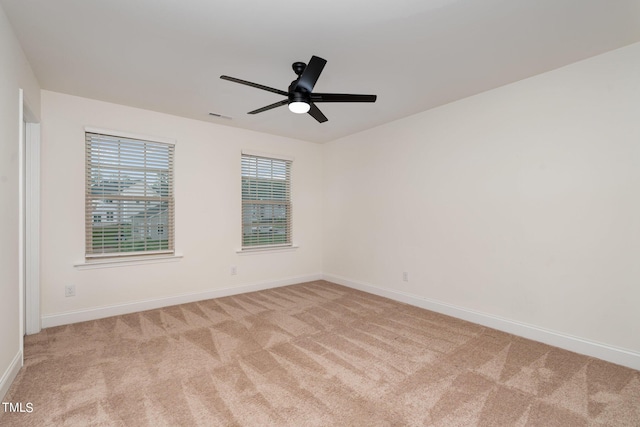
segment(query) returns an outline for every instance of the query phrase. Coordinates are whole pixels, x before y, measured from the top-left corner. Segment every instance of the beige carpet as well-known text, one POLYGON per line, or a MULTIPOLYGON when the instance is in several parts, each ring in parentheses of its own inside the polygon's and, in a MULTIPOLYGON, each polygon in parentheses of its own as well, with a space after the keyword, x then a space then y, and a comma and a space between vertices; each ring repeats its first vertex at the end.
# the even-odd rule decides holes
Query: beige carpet
POLYGON ((323 281, 319 281, 42 330, 41 334, 25 337, 25 364, 4 401, 33 404, 33 413, 0 413, 1 426, 122 426, 424 426, 640 426, 640 372, 576 354, 323 281))

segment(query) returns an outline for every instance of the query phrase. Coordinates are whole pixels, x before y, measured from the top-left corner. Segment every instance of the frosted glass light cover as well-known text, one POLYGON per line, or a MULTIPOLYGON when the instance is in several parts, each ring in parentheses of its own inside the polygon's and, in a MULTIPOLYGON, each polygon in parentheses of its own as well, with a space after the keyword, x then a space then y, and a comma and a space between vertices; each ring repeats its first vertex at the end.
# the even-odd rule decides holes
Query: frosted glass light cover
POLYGON ((310 109, 310 105, 308 103, 304 102, 292 102, 288 105, 291 112, 299 114, 307 113, 310 109))

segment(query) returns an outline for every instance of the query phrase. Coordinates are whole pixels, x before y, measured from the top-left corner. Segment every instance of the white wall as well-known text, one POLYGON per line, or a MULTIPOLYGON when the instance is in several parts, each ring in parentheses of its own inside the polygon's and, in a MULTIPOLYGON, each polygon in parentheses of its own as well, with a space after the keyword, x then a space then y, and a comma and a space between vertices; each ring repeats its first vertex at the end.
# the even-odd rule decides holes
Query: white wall
POLYGON ((612 349, 630 349, 637 369, 640 352, 640 43, 354 135, 325 145, 324 271, 328 278, 412 302, 429 301, 429 306, 500 326, 518 325, 568 338, 612 349), (402 271, 409 272, 409 282, 402 281, 402 271))
POLYGON ((175 296, 192 294, 192 299, 244 291, 255 285, 272 285, 320 277, 322 265, 322 145, 274 136, 42 90, 42 273, 42 304, 43 326, 47 326, 127 311, 149 308, 149 305, 131 304, 151 300, 161 300, 157 305, 180 302, 175 296), (184 257, 176 262, 83 270, 73 266, 84 260, 84 199, 85 171, 84 126, 175 139, 176 249, 184 257), (286 252, 239 255, 241 231, 240 156, 242 148, 294 157, 292 173, 293 239, 298 249, 286 252), (64 287, 68 284, 76 285, 76 297, 64 297, 64 287), (231 265, 237 266, 238 275, 230 275, 231 265), (101 306, 117 309, 97 311, 101 306))
POLYGON ((32 113, 38 116, 40 112, 40 99, 39 86, 16 38, 3 10, 0 5, 0 228, 0 398, 2 398, 15 370, 16 362, 21 363, 19 304, 19 275, 18 264, 19 242, 19 122, 20 118, 19 97, 19 89, 23 88, 25 101, 32 113))

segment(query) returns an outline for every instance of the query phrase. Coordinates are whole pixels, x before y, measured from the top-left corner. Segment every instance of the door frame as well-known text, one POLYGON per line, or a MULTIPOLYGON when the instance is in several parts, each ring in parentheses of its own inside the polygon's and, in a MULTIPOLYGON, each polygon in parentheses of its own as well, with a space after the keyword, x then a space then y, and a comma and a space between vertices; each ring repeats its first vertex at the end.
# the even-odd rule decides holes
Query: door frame
POLYGON ((40 124, 36 116, 25 102, 22 89, 20 89, 20 126, 19 173, 20 177, 19 190, 20 198, 19 205, 20 231, 19 244, 20 320, 20 336, 22 342, 24 334, 34 334, 40 332, 41 328, 40 299, 40 162, 41 140, 40 124))

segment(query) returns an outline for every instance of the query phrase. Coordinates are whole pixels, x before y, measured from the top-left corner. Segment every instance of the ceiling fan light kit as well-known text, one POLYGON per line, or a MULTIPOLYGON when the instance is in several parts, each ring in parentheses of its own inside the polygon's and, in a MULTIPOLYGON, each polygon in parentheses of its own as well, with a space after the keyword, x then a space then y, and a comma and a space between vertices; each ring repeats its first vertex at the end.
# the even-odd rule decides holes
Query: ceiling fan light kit
POLYGON ((294 101, 289 103, 288 107, 291 112, 298 114, 303 114, 309 112, 310 108, 310 106, 307 102, 301 101, 294 101))
POLYGON ((299 114, 308 113, 320 123, 326 122, 328 120, 315 104, 319 102, 376 102, 377 95, 363 95, 347 94, 325 93, 313 93, 312 91, 327 61, 317 56, 312 56, 308 64, 301 62, 293 62, 292 67, 298 78, 291 83, 287 92, 266 86, 224 75, 219 78, 226 80, 275 93, 288 98, 258 109, 248 112, 248 114, 257 114, 287 104, 290 111, 299 114))

